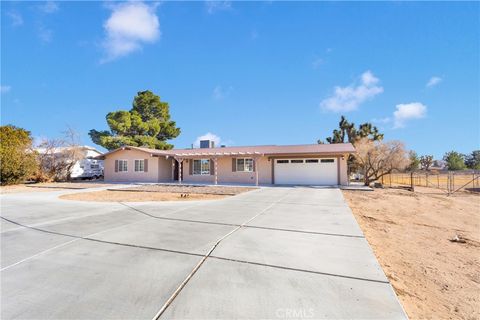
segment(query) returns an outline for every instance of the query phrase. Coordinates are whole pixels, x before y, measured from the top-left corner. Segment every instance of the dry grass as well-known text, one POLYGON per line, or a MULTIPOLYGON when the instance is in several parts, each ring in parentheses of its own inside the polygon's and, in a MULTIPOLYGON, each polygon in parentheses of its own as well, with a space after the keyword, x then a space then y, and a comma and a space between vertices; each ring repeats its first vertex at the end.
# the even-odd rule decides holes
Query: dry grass
POLYGON ((343 191, 344 195, 351 207, 365 235, 392 284, 410 319, 480 319, 480 258, 479 254, 480 242, 480 197, 474 194, 460 193, 448 197, 438 189, 416 187, 414 193, 405 190, 391 189, 377 189, 373 192, 355 191, 343 191), (456 234, 466 239, 466 243, 450 242, 456 234))
POLYGON ((44 183, 24 184, 5 186, 0 186, 0 193, 5 194, 14 193, 37 192, 53 191, 75 189, 85 189, 112 186, 114 185, 104 183, 84 182, 59 182, 57 183, 54 182, 50 183, 44 183))
POLYGON ((115 190, 104 190, 106 191, 86 192, 64 195, 60 196, 61 199, 84 201, 113 202, 134 202, 157 201, 180 201, 203 200, 212 200, 226 197, 226 195, 210 194, 190 194, 186 197, 182 197, 182 193, 164 192, 130 192, 115 190))
POLYGON ((230 195, 234 195, 245 192, 257 189, 259 188, 249 187, 223 186, 212 186, 190 185, 184 185, 164 184, 161 185, 146 185, 124 188, 121 190, 130 191, 159 192, 183 193, 194 194, 213 194, 230 195))
MULTIPOLYGON (((451 182, 449 179, 448 174, 442 173, 443 174, 428 173, 430 174, 422 173, 415 173, 413 176, 413 182, 414 186, 426 187, 447 190, 449 185, 455 190, 459 189, 464 190, 473 190, 480 189, 480 180, 478 174, 456 173, 451 175, 451 182)), ((381 180, 385 186, 396 186, 401 185, 410 186, 412 182, 410 173, 396 173, 384 176, 381 180)))

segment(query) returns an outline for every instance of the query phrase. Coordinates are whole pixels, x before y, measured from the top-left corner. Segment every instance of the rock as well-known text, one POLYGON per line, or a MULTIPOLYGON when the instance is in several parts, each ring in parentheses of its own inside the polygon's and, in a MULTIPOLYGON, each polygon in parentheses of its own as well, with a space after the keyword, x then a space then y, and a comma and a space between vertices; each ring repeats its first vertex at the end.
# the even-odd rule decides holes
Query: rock
POLYGON ((450 238, 450 242, 465 243, 466 243, 466 240, 459 235, 458 234, 454 234, 456 235, 451 239, 450 238))
POLYGON ((374 188, 382 188, 383 189, 384 188, 382 183, 379 182, 375 182, 374 184, 374 188))

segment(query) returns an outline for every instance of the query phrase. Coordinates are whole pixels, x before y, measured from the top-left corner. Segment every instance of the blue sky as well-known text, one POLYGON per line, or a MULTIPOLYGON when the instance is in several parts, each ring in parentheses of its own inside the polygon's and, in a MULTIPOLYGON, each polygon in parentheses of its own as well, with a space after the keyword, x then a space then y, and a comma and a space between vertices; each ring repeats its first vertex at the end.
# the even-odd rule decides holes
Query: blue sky
POLYGON ((386 3, 316 2, 126 2, 2 2, 1 7, 1 122, 30 129, 34 137, 58 137, 68 124, 81 133, 84 144, 92 144, 87 134, 90 129, 107 129, 105 114, 110 111, 130 109, 133 97, 139 91, 150 89, 170 104, 172 117, 182 129, 182 134, 173 141, 176 147, 187 147, 201 136, 211 133, 228 145, 277 144, 307 144, 329 135, 342 114, 355 123, 374 121, 388 140, 399 139, 420 154, 432 154, 438 159, 449 149, 467 153, 479 148, 480 98, 479 91, 480 4, 476 2, 447 3, 399 2, 386 3))

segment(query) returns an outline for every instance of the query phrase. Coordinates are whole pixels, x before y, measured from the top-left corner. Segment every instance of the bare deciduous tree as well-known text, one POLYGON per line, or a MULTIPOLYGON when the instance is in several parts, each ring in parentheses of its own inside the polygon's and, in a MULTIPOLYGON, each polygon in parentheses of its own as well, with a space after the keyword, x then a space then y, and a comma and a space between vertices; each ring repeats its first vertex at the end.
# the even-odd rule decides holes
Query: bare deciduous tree
POLYGON ((403 143, 399 141, 390 141, 386 142, 378 141, 374 141, 366 139, 361 139, 355 145, 357 153, 356 153, 355 158, 359 166, 363 169, 365 185, 370 185, 370 183, 381 178, 381 177, 394 171, 399 171, 403 170, 408 166, 410 162, 407 151, 406 151, 403 143))
POLYGON ((62 151, 62 158, 65 164, 65 176, 67 180, 70 180, 72 171, 74 166, 77 161, 81 160, 84 156, 83 150, 81 149, 80 142, 80 135, 72 128, 69 125, 66 130, 63 132, 64 136, 64 143, 65 147, 62 151))
POLYGON ((70 179, 72 170, 77 161, 83 158, 83 152, 80 145, 78 132, 69 127, 63 132, 63 137, 60 139, 44 139, 38 146, 38 156, 39 170, 36 176, 36 181, 61 181, 70 179))
POLYGON ((433 163, 433 156, 431 155, 425 155, 420 157, 420 162, 422 170, 424 170, 428 171, 432 165, 433 163))

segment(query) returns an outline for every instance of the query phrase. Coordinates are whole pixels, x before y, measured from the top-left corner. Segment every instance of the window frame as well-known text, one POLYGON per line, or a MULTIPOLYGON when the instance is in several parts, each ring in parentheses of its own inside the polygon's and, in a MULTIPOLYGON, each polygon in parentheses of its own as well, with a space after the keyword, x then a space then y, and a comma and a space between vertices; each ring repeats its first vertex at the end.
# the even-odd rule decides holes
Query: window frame
POLYGON ((319 162, 324 163, 334 163, 335 161, 335 159, 333 158, 324 158, 326 159, 321 159, 321 161, 319 162))
POLYGON ((210 175, 211 173, 210 174, 211 162, 210 164, 211 159, 192 159, 192 175, 197 176, 210 175), (200 161, 200 171, 199 173, 195 171, 195 163, 196 161, 200 161), (203 160, 203 164, 208 163, 208 173, 207 171, 202 169, 202 162, 203 160))
POLYGON ((246 157, 248 158, 235 158, 235 168, 236 172, 242 172, 249 173, 254 172, 254 159, 250 157, 246 157), (239 170, 239 163, 238 165, 239 160, 243 160, 243 170, 239 170), (248 160, 252 161, 251 162, 250 170, 245 170, 247 169, 246 162, 248 160))
POLYGON ((134 162, 134 172, 145 172, 145 159, 135 159, 134 162), (137 160, 138 162, 138 169, 140 169, 140 167, 141 167, 142 170, 137 170, 137 160), (142 165, 140 166, 140 162, 142 165))
POLYGON ((128 160, 126 159, 119 159, 118 162, 118 172, 128 172, 128 160), (122 164, 125 164, 125 166, 120 165, 122 164), (125 167, 125 170, 122 169, 125 167))
POLYGON ((290 163, 300 164, 303 164, 304 163, 304 159, 292 159, 291 158, 290 163))

